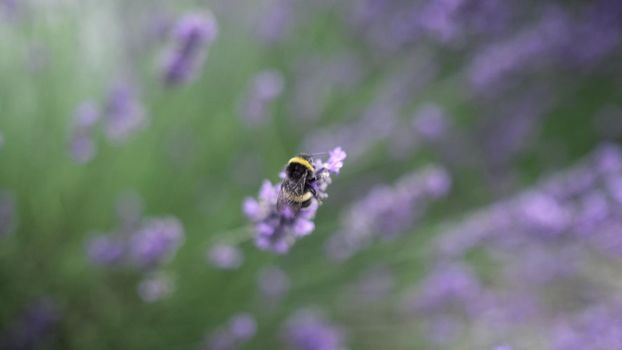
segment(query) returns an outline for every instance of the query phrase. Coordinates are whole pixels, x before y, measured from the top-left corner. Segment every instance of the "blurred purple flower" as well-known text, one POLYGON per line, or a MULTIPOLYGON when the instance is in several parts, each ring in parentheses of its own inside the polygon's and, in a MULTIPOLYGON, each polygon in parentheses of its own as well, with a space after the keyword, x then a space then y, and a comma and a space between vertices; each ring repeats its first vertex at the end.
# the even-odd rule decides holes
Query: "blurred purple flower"
POLYGON ((292 2, 289 0, 271 0, 267 6, 263 7, 264 11, 259 14, 255 34, 261 40, 270 45, 276 44, 283 40, 286 36, 293 23, 293 13, 292 2))
POLYGON ((333 261, 344 261, 376 239, 391 239, 402 233, 413 225, 420 217, 428 204, 446 195, 451 187, 451 179, 448 173, 442 168, 431 166, 423 170, 404 176, 398 180, 394 187, 379 185, 371 189, 365 197, 355 202, 342 214, 340 228, 327 242, 325 248, 326 253, 333 261))
POLYGON ((114 84, 107 97, 105 111, 105 133, 109 141, 119 144, 124 142, 133 134, 146 127, 148 122, 145 109, 138 97, 134 86, 126 82, 120 81, 114 84))
MULTIPOLYGON (((243 212, 254 225, 255 242, 257 247, 264 250, 268 250, 278 253, 286 253, 297 239, 301 238, 311 233, 315 227, 313 219, 320 204, 317 200, 313 200, 310 206, 295 213, 289 208, 279 212, 276 206, 280 185, 272 185, 267 179, 261 187, 258 199, 248 198, 244 201, 243 212)), ((325 163, 318 159, 314 163, 316 179, 311 185, 314 189, 320 201, 328 197, 326 190, 331 181, 331 173, 336 174, 345 156, 345 152, 339 148, 332 150, 330 159, 331 163, 325 163)))
POLYGON ((278 300, 284 297, 288 291, 291 283, 289 278, 285 271, 275 266, 264 267, 258 274, 258 282, 259 290, 262 296, 270 300, 278 300))
POLYGON ((21 9, 19 4, 18 6, 18 0, 0 0, 0 16, 5 16, 8 20, 13 19, 20 9, 21 9))
POLYGON ((238 313, 231 317, 227 325, 216 329, 207 336, 205 342, 205 349, 216 350, 233 350, 237 349, 252 338, 255 334, 257 329, 257 324, 253 316, 247 313, 238 313))
POLYGON ((518 206, 517 219, 521 220, 521 225, 529 230, 541 233, 549 233, 554 235, 564 230, 570 222, 570 215, 553 197, 542 192, 534 191, 523 196, 519 201, 518 206))
POLYGON ((125 243, 121 237, 115 237, 112 235, 101 235, 94 238, 88 242, 86 247, 88 259, 94 264, 98 265, 107 266, 123 263, 126 256, 127 249, 125 243))
POLYGON ((93 101, 87 100, 78 105, 74 114, 74 120, 73 120, 75 128, 84 129, 88 130, 92 128, 96 125, 100 118, 100 112, 98 106, 93 101))
POLYGON ((501 345, 493 347, 493 350, 512 350, 512 348, 506 345, 501 345))
POLYGON ((195 78, 203 63, 207 52, 207 48, 215 39, 218 34, 218 28, 217 23, 212 13, 208 11, 203 11, 184 15, 178 20, 172 31, 171 44, 164 57, 162 65, 162 73, 163 81, 166 86, 175 86, 187 83, 195 78))
POLYGON ((552 331, 553 344, 552 349, 557 350, 601 349, 619 349, 622 345, 622 331, 619 326, 622 316, 622 308, 620 302, 616 300, 599 304, 586 308, 573 317, 568 319, 561 320, 560 324, 552 331))
POLYGON ((150 303, 158 301, 168 297, 171 295, 174 289, 174 285, 173 281, 169 275, 162 273, 157 273, 145 277, 139 284, 137 289, 139 297, 145 302, 150 303))
POLYGON ((93 138, 93 131, 100 118, 100 113, 98 108, 94 102, 90 101, 85 101, 78 106, 74 114, 73 122, 69 147, 70 152, 74 160, 79 163, 85 163, 89 161, 94 157, 97 150, 93 138))
POLYGON ((42 298, 29 303, 21 313, 0 335, 0 349, 10 349, 21 350, 38 348, 44 346, 46 339, 50 337, 61 317, 59 307, 51 300, 46 298, 42 298))
POLYGON ((232 335, 237 339, 241 341, 247 341, 255 335, 257 329, 257 325, 255 319, 250 314, 246 313, 240 313, 233 316, 229 322, 229 329, 232 335))
POLYGON ((446 133, 448 128, 448 122, 445 113, 441 107, 433 104, 429 104, 421 107, 417 110, 413 121, 414 127, 417 133, 429 142, 437 141, 443 137, 446 133))
POLYGON ((255 127, 264 124, 268 115, 269 104, 281 95, 284 88, 284 79, 281 73, 276 70, 264 70, 255 75, 241 104, 241 112, 248 126, 255 127))
POLYGON ((132 262, 141 267, 148 268, 153 267, 165 261, 175 254, 177 250, 184 240, 184 232, 181 223, 173 216, 168 218, 157 218, 148 220, 135 232, 131 235, 130 240, 129 252, 132 262))
POLYGON ((302 310, 297 312, 288 319, 284 327, 284 335, 285 341, 291 350, 339 350, 345 348, 345 336, 342 329, 327 321, 314 311, 306 310, 302 310))
POLYGON ((207 255, 208 261, 214 266, 218 268, 225 269, 236 269, 240 267, 243 262, 244 258, 241 251, 237 247, 233 245, 223 244, 217 244, 209 248, 207 255))
POLYGON ((619 230, 622 225, 622 204, 616 198, 615 191, 608 190, 613 179, 622 177, 622 152, 618 146, 606 143, 575 166, 550 176, 517 196, 497 202, 444 229, 438 234, 435 261, 440 267, 429 274, 405 303, 430 330, 430 341, 443 340, 445 345, 462 344, 464 339, 477 339, 482 334, 489 334, 496 339, 512 337, 519 347, 522 339, 514 335, 524 334, 526 327, 531 339, 540 339, 554 349, 580 349, 591 348, 614 349, 619 348, 622 333, 610 326, 619 315, 619 286, 610 283, 618 277, 616 268, 621 258, 622 240, 619 230), (485 262, 475 263, 477 274, 469 268, 472 256, 485 262))
POLYGON ((476 300, 483 294, 477 277, 467 267, 459 265, 440 266, 434 270, 427 276, 418 289, 407 302, 407 308, 414 311, 419 312, 423 315, 429 312, 433 312, 461 305, 465 307, 474 307, 476 300))
POLYGON ((15 231, 17 225, 16 208, 16 204, 14 196, 11 192, 5 191, 0 191, 0 239, 5 237, 15 231))
POLYGON ((549 64, 554 58, 559 49, 565 45, 570 38, 571 24, 565 12, 557 7, 542 14, 541 18, 531 27, 519 32, 515 36, 504 42, 492 44, 477 53, 472 62, 467 68, 467 74, 472 85, 479 90, 488 91, 496 83, 502 81, 506 77, 520 70, 529 68, 534 65, 549 64))

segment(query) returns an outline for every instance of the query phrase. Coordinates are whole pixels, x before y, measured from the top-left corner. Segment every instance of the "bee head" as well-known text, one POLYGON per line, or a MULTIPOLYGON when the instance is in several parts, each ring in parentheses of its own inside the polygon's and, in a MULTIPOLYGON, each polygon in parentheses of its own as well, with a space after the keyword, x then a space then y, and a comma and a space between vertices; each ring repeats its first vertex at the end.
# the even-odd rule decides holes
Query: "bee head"
POLYGON ((312 159, 306 155, 298 155, 298 156, 291 158, 288 162, 286 169, 286 174, 289 179, 297 180, 307 173, 313 173, 315 170, 311 163, 312 159))

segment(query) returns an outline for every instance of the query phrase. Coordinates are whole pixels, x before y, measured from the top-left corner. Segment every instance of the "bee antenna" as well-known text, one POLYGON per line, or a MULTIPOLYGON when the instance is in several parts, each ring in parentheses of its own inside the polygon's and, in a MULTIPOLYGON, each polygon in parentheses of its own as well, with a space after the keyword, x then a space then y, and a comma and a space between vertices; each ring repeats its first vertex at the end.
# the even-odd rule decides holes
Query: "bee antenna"
POLYGON ((304 153, 300 153, 308 156, 321 156, 326 155, 329 153, 327 152, 311 153, 306 153, 302 152, 304 153))

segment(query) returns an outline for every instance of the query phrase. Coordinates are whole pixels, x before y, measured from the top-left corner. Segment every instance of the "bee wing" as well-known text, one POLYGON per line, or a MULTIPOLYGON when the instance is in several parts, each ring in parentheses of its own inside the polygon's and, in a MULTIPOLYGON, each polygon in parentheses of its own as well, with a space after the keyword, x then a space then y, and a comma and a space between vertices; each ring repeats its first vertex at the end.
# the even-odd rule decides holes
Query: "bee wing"
POLYGON ((281 210, 286 207, 289 207, 295 211, 298 211, 301 207, 302 203, 293 198, 301 196, 304 194, 304 189, 306 181, 306 174, 299 179, 299 180, 295 182, 287 179, 282 182, 277 201, 277 209, 281 210))

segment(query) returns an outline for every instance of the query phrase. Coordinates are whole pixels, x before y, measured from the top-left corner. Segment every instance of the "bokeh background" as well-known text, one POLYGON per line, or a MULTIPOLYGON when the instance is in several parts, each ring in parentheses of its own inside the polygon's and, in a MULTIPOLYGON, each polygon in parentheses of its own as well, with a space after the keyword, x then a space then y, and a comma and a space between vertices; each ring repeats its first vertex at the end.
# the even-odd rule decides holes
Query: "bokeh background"
POLYGON ((141 1, 0 0, 0 349, 278 349, 311 350, 380 349, 622 349, 622 150, 622 2, 614 0, 578 1, 468 0, 373 0, 141 1), (256 248, 242 205, 248 197, 256 197, 264 179, 276 184, 285 162, 297 152, 327 152, 339 145, 348 155, 314 221, 315 230, 282 255, 256 248))

